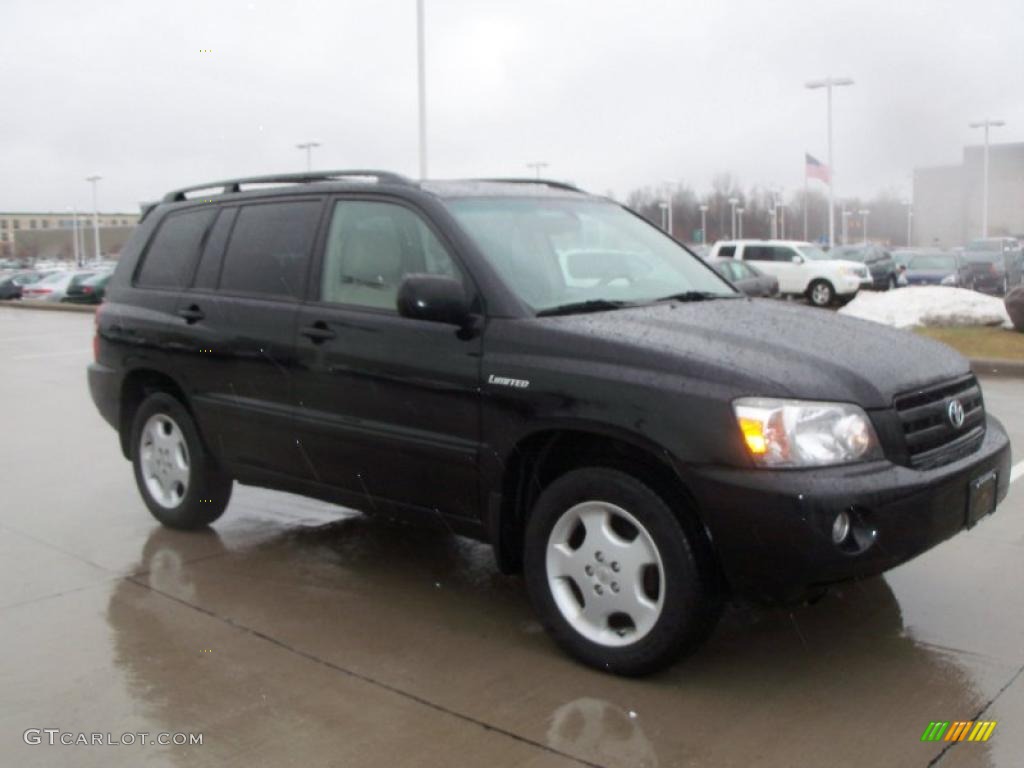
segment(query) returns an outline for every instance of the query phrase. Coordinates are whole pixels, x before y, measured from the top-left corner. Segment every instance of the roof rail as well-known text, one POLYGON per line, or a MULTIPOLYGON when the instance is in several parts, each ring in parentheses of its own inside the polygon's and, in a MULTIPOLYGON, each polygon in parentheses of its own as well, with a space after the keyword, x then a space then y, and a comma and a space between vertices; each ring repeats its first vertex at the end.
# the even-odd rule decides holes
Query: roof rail
POLYGON ((245 184, 304 183, 338 180, 353 177, 375 178, 378 183, 411 184, 410 180, 402 175, 387 171, 373 170, 335 170, 330 171, 282 174, 241 178, 199 184, 171 191, 164 196, 163 203, 178 202, 187 200, 187 193, 202 190, 221 188, 220 194, 236 193, 241 191, 240 187, 245 184))
POLYGON ((588 194, 583 190, 569 183, 550 179, 536 178, 508 177, 510 178, 483 178, 469 179, 469 181, 515 184, 535 184, 547 186, 553 188, 576 192, 583 194, 588 194))

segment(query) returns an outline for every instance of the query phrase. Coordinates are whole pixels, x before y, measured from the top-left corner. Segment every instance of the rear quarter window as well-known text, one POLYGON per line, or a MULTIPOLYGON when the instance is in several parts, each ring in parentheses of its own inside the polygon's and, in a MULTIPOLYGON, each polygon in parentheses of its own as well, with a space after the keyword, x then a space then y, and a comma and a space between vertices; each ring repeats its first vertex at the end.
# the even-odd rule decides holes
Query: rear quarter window
POLYGON ((135 282, 141 288, 185 288, 190 282, 203 241, 216 213, 216 209, 205 208, 169 214, 160 224, 154 237, 146 251, 135 282))

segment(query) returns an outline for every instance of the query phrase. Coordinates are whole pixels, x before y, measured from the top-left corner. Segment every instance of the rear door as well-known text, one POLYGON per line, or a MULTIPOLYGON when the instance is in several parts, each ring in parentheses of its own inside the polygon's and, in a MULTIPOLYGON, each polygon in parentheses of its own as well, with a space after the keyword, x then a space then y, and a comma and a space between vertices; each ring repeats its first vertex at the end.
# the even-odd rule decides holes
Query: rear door
POLYGON ((182 295, 176 312, 189 342, 183 351, 189 358, 189 396, 208 434, 207 439, 217 456, 230 463, 284 476, 305 478, 310 472, 294 433, 293 379, 296 371, 294 337, 299 301, 305 290, 309 265, 324 204, 323 197, 290 197, 222 208, 209 234, 190 290, 182 295))
POLYGON ((479 510, 477 461, 479 444, 481 351, 481 334, 463 332, 453 326, 400 317, 396 309, 397 290, 404 275, 412 273, 442 274, 460 278, 472 289, 451 248, 420 212, 401 201, 380 197, 351 197, 335 199, 309 302, 300 309, 296 344, 298 361, 296 378, 299 434, 317 480, 367 497, 371 509, 376 500, 388 500, 464 517, 475 517, 479 510))
POLYGON ((802 293, 806 287, 806 279, 802 272, 802 265, 792 262, 793 257, 797 255, 793 249, 784 246, 762 245, 745 245, 743 251, 743 260, 751 262, 759 269, 766 274, 772 275, 778 279, 780 292, 793 294, 802 293))

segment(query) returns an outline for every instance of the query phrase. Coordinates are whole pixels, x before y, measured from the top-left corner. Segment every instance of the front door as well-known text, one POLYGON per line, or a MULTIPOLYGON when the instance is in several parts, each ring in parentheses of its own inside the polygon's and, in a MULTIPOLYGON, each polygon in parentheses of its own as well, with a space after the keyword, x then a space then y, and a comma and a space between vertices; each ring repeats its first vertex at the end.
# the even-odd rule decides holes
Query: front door
POLYGON ((404 275, 412 273, 443 274, 460 278, 473 290, 451 251, 419 212, 400 202, 378 197, 339 199, 334 203, 310 301, 300 309, 296 339, 298 370, 295 380, 299 438, 317 481, 366 496, 366 509, 372 512, 377 500, 398 502, 458 516, 477 517, 479 507, 477 469, 480 421, 481 339, 479 333, 467 333, 449 325, 400 317, 396 309, 397 290, 404 275))

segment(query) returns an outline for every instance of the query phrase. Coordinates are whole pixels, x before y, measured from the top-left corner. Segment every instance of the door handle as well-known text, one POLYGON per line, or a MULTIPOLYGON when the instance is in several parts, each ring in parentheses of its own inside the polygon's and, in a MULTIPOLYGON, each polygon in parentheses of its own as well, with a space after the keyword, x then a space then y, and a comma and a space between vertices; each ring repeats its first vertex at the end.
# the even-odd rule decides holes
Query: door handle
POLYGON ((189 325, 203 319, 205 315, 199 307, 194 304, 188 307, 179 309, 177 313, 180 317, 184 318, 189 325))
POLYGON ((332 339, 336 337, 336 333, 328 327, 326 323, 321 320, 309 326, 303 327, 300 331, 300 333, 310 339, 315 343, 320 343, 324 341, 332 339))

